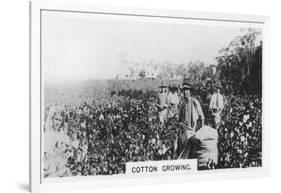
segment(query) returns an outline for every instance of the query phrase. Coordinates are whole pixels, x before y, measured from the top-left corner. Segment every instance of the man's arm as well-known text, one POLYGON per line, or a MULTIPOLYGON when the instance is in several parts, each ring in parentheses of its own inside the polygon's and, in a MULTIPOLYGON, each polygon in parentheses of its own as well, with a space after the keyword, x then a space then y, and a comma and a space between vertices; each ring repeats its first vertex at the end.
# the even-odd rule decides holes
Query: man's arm
POLYGON ((209 108, 211 111, 213 106, 214 100, 214 95, 212 95, 211 98, 209 106, 209 108))
POLYGON ((224 99, 222 95, 220 93, 219 95, 219 108, 218 106, 219 110, 219 113, 221 113, 224 107, 224 99))
POLYGON ((198 100, 196 100, 197 111, 199 116, 201 120, 201 124, 203 124, 201 126, 205 125, 204 124, 205 117, 202 110, 201 106, 198 100))
POLYGON ((205 121, 205 119, 201 119, 201 125, 203 128, 205 121))

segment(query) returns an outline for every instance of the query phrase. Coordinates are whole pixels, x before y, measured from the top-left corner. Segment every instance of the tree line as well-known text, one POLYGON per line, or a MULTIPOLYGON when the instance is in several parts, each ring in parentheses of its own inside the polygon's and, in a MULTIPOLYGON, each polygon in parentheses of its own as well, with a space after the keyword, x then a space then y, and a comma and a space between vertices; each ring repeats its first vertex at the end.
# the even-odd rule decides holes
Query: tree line
POLYGON ((246 29, 241 29, 241 35, 236 36, 233 40, 219 51, 215 64, 207 64, 201 61, 191 61, 184 63, 177 64, 170 61, 166 61, 161 63, 152 60, 142 63, 131 61, 128 70, 129 74, 127 75, 130 77, 136 76, 140 79, 148 78, 147 74, 152 73, 156 74, 154 78, 161 79, 181 79, 186 76, 190 78, 195 82, 202 82, 207 83, 208 81, 215 82, 220 81, 227 92, 237 94, 256 94, 261 95, 262 89, 262 40, 259 40, 261 36, 261 32, 259 29, 250 28, 246 29))

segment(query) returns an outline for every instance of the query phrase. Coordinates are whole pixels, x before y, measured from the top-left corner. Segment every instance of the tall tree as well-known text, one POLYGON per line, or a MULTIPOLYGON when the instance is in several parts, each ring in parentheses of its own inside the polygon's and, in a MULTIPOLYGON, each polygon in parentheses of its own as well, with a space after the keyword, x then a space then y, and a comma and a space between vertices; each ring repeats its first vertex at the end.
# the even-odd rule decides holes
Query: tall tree
POLYGON ((220 56, 216 58, 217 60, 217 70, 219 74, 219 78, 223 83, 231 86, 233 90, 239 93, 243 93, 248 92, 257 93, 261 92, 257 89, 262 87, 258 86, 254 88, 250 85, 257 84, 252 77, 254 73, 259 73, 256 71, 259 71, 256 58, 256 52, 259 47, 258 37, 261 33, 261 31, 256 29, 250 29, 246 29, 242 30, 243 35, 238 36, 233 39, 229 44, 220 51, 220 56))

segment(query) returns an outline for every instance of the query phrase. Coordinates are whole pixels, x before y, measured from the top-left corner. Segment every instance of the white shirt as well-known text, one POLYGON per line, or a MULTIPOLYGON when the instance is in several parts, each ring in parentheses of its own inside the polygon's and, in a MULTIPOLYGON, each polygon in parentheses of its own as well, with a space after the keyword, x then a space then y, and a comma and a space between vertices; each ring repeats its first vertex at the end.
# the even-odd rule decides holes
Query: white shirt
POLYGON ((179 103, 179 97, 177 93, 175 92, 176 93, 169 92, 168 97, 168 104, 172 104, 177 106, 179 103))
POLYGON ((212 109, 222 110, 224 106, 223 96, 219 93, 216 93, 212 95, 209 108, 212 109))
POLYGON ((163 92, 164 93, 159 93, 158 98, 158 104, 161 108, 169 106, 168 105, 168 97, 167 93, 163 92))

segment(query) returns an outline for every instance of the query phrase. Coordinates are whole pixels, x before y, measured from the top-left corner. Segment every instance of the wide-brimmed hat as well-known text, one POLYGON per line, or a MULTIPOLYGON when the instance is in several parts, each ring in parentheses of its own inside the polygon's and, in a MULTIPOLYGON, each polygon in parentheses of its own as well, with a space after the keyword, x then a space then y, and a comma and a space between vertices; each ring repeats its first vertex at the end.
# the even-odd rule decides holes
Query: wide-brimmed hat
POLYGON ((164 88, 168 87, 167 83, 163 80, 160 82, 160 84, 159 88, 164 88))
POLYGON ((181 89, 183 90, 186 89, 192 89, 193 88, 190 78, 184 78, 183 81, 181 89))

